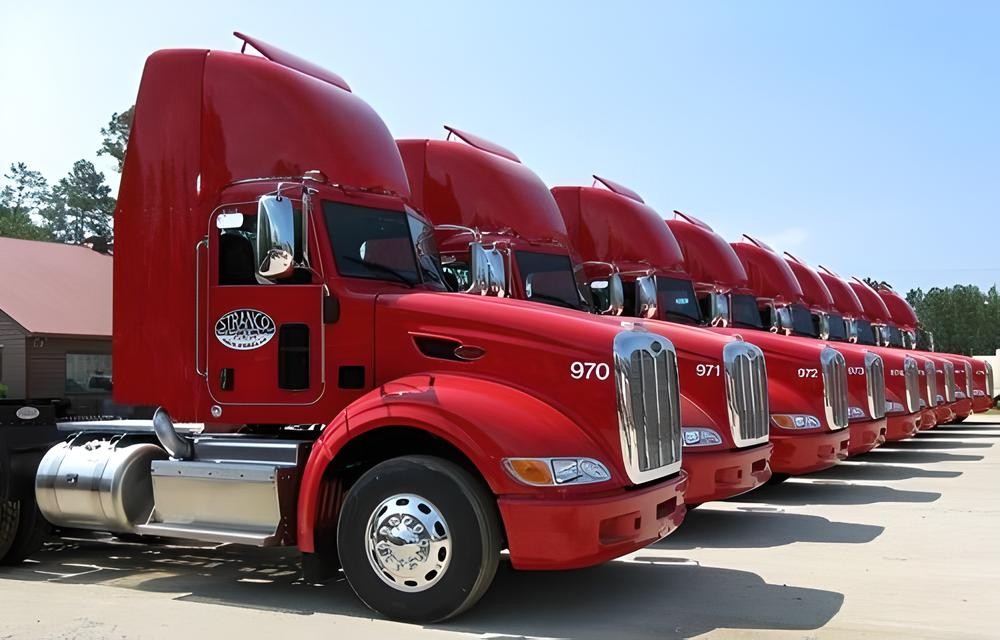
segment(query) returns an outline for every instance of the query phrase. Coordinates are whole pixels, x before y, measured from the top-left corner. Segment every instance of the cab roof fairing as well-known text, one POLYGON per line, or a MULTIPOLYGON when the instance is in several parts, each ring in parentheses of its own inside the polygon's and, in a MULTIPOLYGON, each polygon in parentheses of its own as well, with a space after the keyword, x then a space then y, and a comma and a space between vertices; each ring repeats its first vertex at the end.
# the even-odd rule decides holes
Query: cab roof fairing
POLYGON ((749 240, 730 243, 748 276, 749 286, 758 299, 772 300, 778 303, 793 304, 806 302, 804 292, 789 265, 771 249, 744 236, 749 240))
POLYGON ((681 249, 686 271, 698 287, 708 287, 719 292, 750 293, 750 285, 747 273, 732 247, 706 224, 686 214, 675 212, 675 218, 664 221, 681 249))
POLYGON ((837 308, 832 293, 818 273, 810 266, 789 253, 785 251, 785 260, 798 282, 803 292, 803 300, 810 309, 825 312, 836 312, 837 308))

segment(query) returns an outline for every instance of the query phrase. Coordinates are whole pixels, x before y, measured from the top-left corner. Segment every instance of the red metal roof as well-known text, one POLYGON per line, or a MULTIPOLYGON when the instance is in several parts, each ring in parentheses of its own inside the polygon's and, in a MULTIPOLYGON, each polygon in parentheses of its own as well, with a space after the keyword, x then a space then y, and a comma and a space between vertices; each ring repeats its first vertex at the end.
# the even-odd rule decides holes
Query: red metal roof
POLYGON ((86 247, 49 242, 30 241, 0 237, 0 308, 30 334, 110 337, 112 332, 112 258, 86 247))

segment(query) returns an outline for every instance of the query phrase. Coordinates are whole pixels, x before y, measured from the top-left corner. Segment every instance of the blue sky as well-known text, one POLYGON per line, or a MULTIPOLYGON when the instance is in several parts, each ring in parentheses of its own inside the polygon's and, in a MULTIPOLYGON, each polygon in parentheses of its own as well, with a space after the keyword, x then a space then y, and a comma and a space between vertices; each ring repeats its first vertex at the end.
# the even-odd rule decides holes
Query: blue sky
MULTIPOLYGON (((988 286, 1000 280, 997 215, 1000 203, 1000 2, 695 2, 311 3, 304 5, 245 2, 92 3, 0 0, 0 166, 22 160, 55 180, 79 157, 94 158, 102 124, 133 102, 144 59, 154 49, 172 47, 238 48, 232 30, 242 30, 337 71, 379 112, 397 137, 439 137, 444 122, 477 133, 512 149, 549 184, 588 184, 594 172, 632 187, 665 216, 676 207, 702 217, 732 241, 746 231, 813 264, 823 263, 841 273, 889 280, 898 289, 968 283, 988 286)), ((97 163, 117 180, 106 160, 97 163)))

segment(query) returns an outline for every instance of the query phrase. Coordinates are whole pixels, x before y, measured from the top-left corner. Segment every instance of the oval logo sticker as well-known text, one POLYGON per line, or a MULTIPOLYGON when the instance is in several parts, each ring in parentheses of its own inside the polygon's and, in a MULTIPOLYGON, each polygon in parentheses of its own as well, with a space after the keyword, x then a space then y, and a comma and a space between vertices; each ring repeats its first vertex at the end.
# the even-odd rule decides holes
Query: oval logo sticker
POLYGON ((252 309, 238 309, 224 314, 215 324, 215 335, 219 342, 231 349, 238 350, 251 350, 256 349, 264 345, 272 339, 276 330, 274 321, 266 314, 260 311, 252 309))
POLYGON ((23 406, 17 410, 15 414, 19 419, 27 421, 37 419, 41 413, 37 408, 30 406, 23 406))

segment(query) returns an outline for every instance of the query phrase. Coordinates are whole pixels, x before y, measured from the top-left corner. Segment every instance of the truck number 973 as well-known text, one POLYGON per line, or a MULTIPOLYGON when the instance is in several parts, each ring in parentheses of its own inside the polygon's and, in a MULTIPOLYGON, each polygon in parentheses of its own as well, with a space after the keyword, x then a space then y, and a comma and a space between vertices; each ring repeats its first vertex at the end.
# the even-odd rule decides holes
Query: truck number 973
POLYGON ((696 364, 696 375, 700 377, 713 376, 720 376, 720 364, 696 364))
POLYGON ((799 368, 797 371, 798 377, 803 378, 818 378, 818 368, 799 368))
POLYGON ((575 380, 596 378, 600 380, 606 380, 610 375, 610 368, 608 364, 602 363, 574 361, 570 367, 571 377, 575 380))
POLYGON ((848 375, 854 376, 858 376, 865 375, 865 371, 864 367, 848 367, 848 375))

